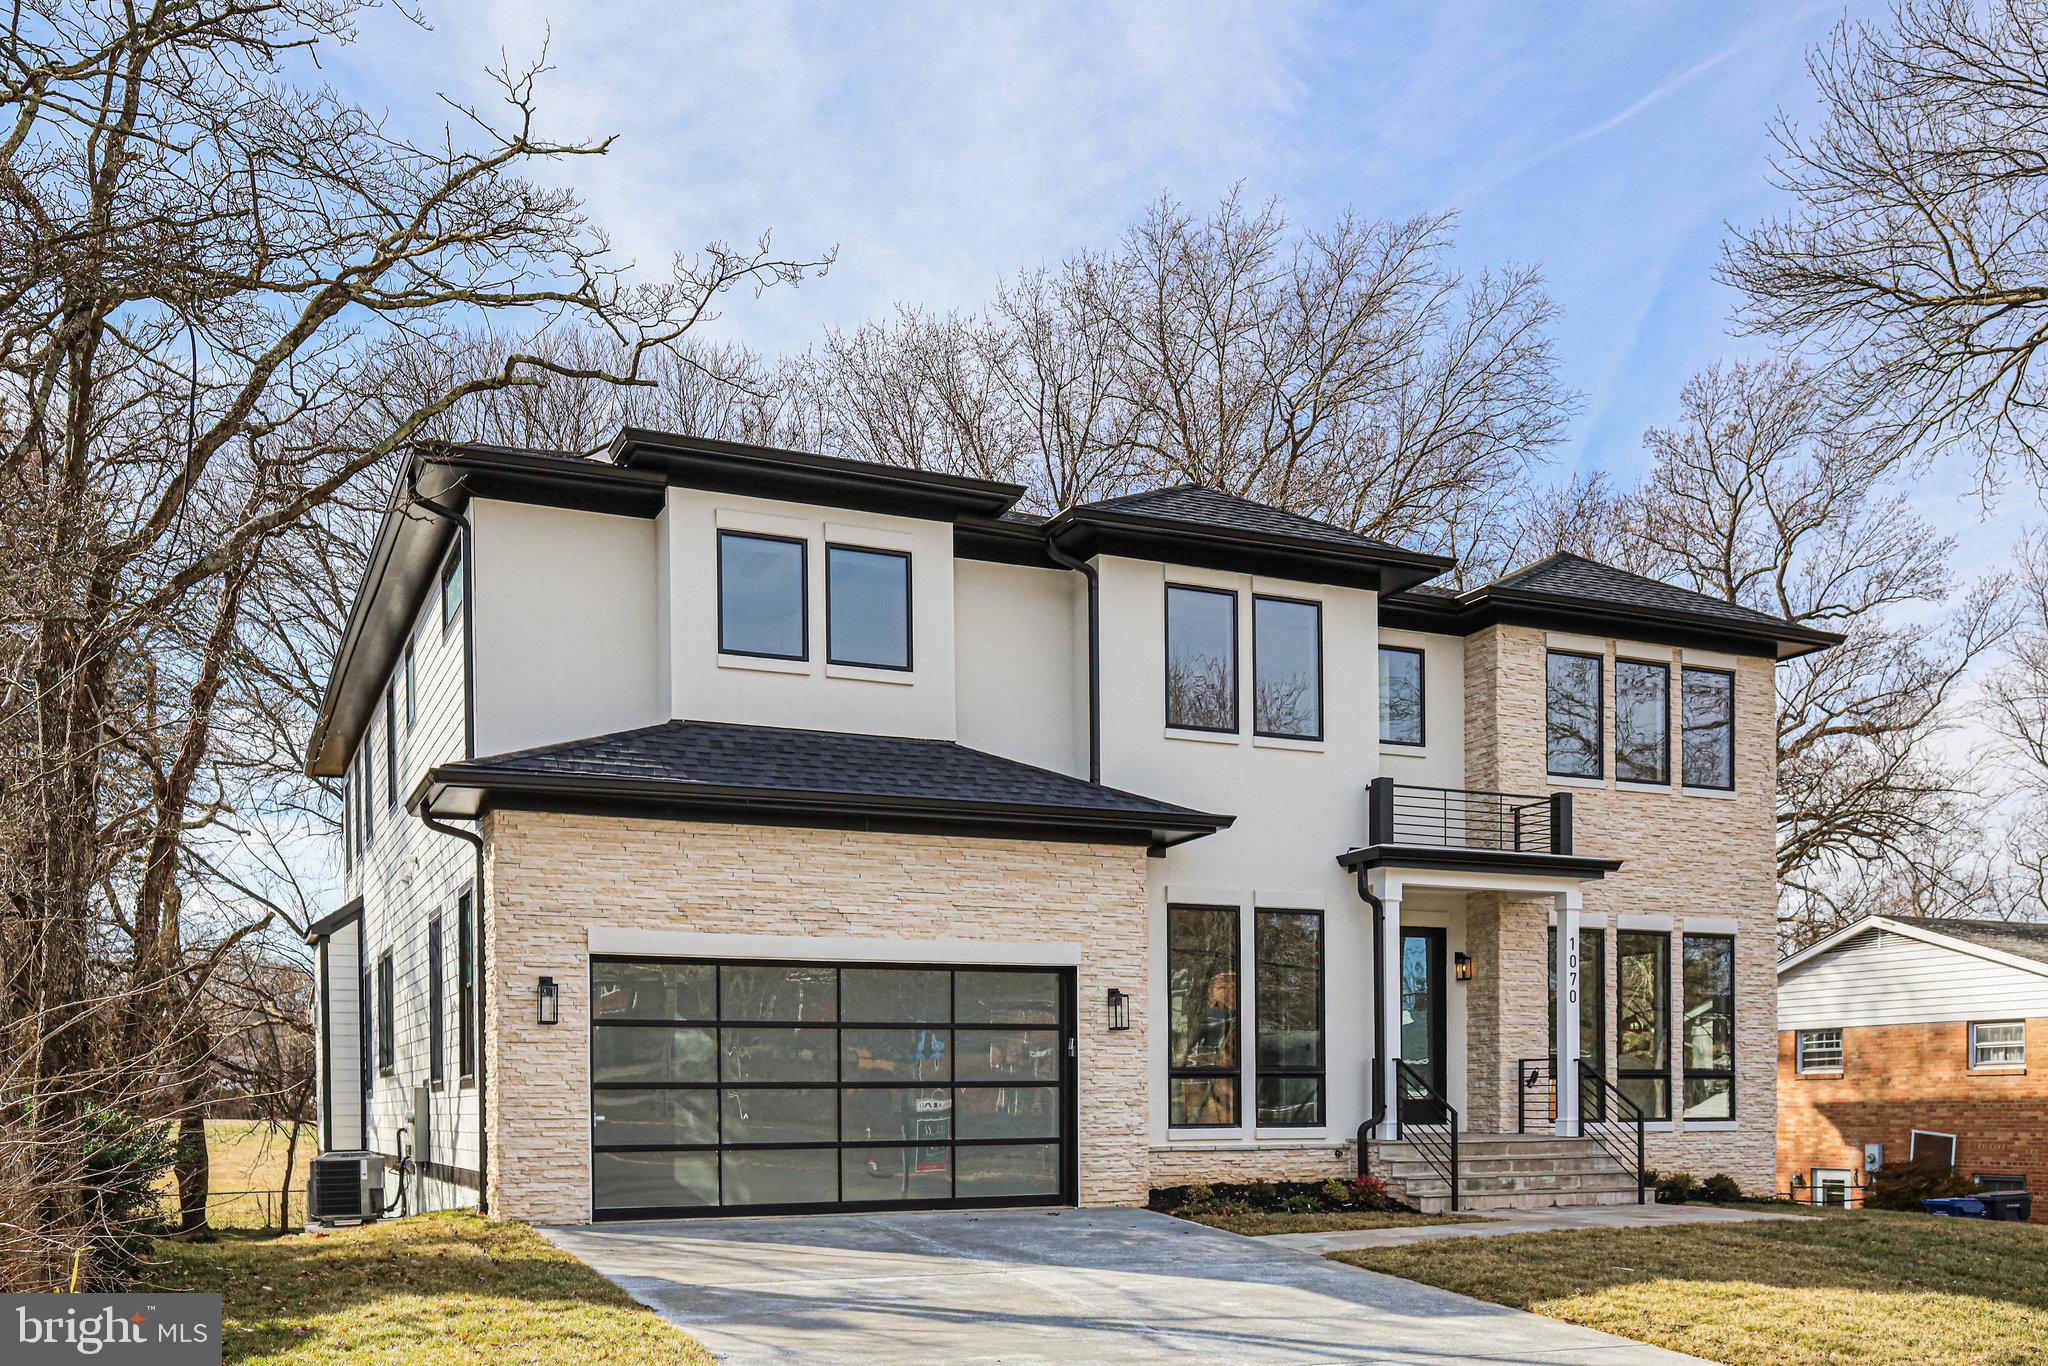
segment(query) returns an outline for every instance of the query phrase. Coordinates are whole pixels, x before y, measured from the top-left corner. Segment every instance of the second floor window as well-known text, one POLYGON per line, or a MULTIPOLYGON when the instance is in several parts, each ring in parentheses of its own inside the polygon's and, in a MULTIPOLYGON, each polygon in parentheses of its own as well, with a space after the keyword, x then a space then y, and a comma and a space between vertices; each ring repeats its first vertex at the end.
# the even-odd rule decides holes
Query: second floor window
POLYGON ((719 650, 724 653, 796 660, 806 659, 806 542, 788 538, 721 531, 718 538, 719 650))
POLYGON ((1546 773, 1559 776, 1594 778, 1602 777, 1602 659, 1597 656, 1553 650, 1546 653, 1546 773))
POLYGON ((1378 650, 1380 737, 1382 743, 1420 746, 1425 743, 1424 685, 1424 655, 1420 649, 1383 645, 1378 650))
POLYGON ((1214 731, 1237 730, 1237 594, 1228 591, 1170 585, 1166 588, 1166 723, 1172 727, 1214 731))
POLYGON ((1734 788, 1734 765, 1733 674, 1719 670, 1687 668, 1683 671, 1682 690, 1683 777, 1685 786, 1729 790, 1734 788))
POLYGON ((1795 1037, 1796 1069, 1799 1073, 1818 1072, 1838 1072, 1842 1070, 1844 1055, 1842 1030, 1837 1028, 1798 1031, 1795 1037))
POLYGON ((384 708, 385 766, 385 783, 387 806, 396 806, 398 799, 398 737, 396 695, 396 683, 387 689, 384 708))
POLYGON ((1670 672, 1667 664, 1617 658, 1615 665, 1615 777, 1621 781, 1668 785, 1670 778, 1669 746, 1670 672))
POLYGON ((1258 735, 1313 740, 1322 738, 1321 616, 1319 603, 1270 597, 1253 597, 1254 729, 1258 735))
POLYGON ((828 663, 898 670, 911 668, 911 562, 908 553, 832 545, 826 548, 826 575, 828 663))
POLYGON ((459 534, 442 569, 440 585, 442 623, 444 631, 452 624, 460 610, 464 599, 464 580, 462 554, 462 543, 459 534))

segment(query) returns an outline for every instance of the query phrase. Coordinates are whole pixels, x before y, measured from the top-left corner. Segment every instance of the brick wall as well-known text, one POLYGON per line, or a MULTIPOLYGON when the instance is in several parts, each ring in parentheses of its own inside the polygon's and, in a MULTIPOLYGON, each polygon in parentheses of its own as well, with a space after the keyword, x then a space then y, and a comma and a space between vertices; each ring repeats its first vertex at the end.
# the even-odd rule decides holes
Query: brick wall
MULTIPOLYGON (((1784 1191, 1795 1173, 1810 1181, 1814 1167, 1861 1171, 1863 1144, 1883 1143, 1886 1163, 1907 1161, 1913 1128, 1956 1134, 1957 1167, 1966 1175, 1991 1172, 2024 1174, 2037 1198, 2035 1222, 2048 1222, 2048 1072, 2038 1067, 1972 1071, 1967 1066, 1967 1024, 1961 1021, 1843 1028, 1844 1067, 1839 1074, 1796 1074, 1793 1030, 1779 1035, 1778 1187, 1784 1191)), ((2048 1019, 2027 1021, 2029 1043, 2048 1038, 2048 1019)))
MULTIPOLYGON (((1746 657, 1735 662, 1736 788, 1730 796, 1616 785, 1612 777, 1616 641, 1603 641, 1603 756, 1608 776, 1595 784, 1555 783, 1545 772, 1544 732, 1546 632, 1528 627, 1495 625, 1466 639, 1467 783, 1474 788, 1536 794, 1567 790, 1574 800, 1575 852, 1623 859, 1621 870, 1584 887, 1584 909, 1605 918, 1608 935, 1607 1046, 1611 1066, 1614 1016, 1613 936, 1620 916, 1659 917, 1670 929, 1673 1034, 1683 1014, 1681 934, 1736 927, 1736 1126, 1687 1129, 1682 1119, 1648 1139, 1648 1161, 1657 1168, 1730 1173, 1748 1189, 1767 1190, 1773 1179, 1776 1060, 1775 679, 1772 661, 1746 657)), ((1548 1052, 1547 904, 1475 895, 1467 903, 1467 936, 1478 970, 1467 997, 1471 1127, 1515 1127, 1514 1060, 1548 1052)), ((1680 656, 1675 650, 1622 645, 1625 657, 1666 659, 1671 665, 1672 774, 1680 775, 1680 656)), ((1683 1094, 1674 1038, 1672 1092, 1683 1094)), ((1730 660, 1693 658, 1695 663, 1724 668, 1730 660)))
POLYGON ((736 933, 1049 942, 1078 945, 1080 1198, 1084 1204, 1141 1204, 1149 1187, 1146 1054, 1146 859, 1141 848, 501 811, 488 816, 486 1029, 491 1048, 488 1077, 491 1207, 500 1215, 532 1221, 583 1222, 589 1212, 588 929, 595 926, 736 933), (1132 993, 1132 1029, 1111 1034, 1084 1003, 1101 1001, 1111 985, 1132 993), (534 1022, 534 983, 543 974, 565 983, 560 1025, 543 1028, 534 1022))

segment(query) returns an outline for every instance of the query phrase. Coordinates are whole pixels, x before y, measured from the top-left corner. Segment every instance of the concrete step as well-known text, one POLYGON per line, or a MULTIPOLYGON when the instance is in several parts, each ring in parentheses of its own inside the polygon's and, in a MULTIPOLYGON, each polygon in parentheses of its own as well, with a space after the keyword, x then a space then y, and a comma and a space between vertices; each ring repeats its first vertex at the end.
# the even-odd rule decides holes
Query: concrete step
MULTIPOLYGON (((1460 1166, 1463 1170, 1502 1173, 1556 1174, 1573 1173, 1596 1175, 1625 1170, 1606 1155, 1580 1155, 1553 1157, 1469 1158, 1461 1154, 1460 1166)), ((1424 1175, 1436 1169, 1433 1164, 1419 1157, 1376 1158, 1371 1169, 1376 1173, 1392 1178, 1405 1175, 1424 1175)))
MULTIPOLYGON (((1566 1196, 1549 1193, 1531 1192, 1482 1194, 1466 1193, 1461 1198, 1457 1212, 1477 1214, 1528 1209, 1575 1208, 1632 1204, 1637 1200, 1632 1191, 1600 1191, 1577 1193, 1566 1196)), ((1403 1201, 1424 1214, 1452 1213, 1447 1191, 1432 1194, 1405 1197, 1403 1201)))
MULTIPOLYGON (((1634 1203, 1638 1195, 1633 1174, 1594 1139, 1535 1135, 1460 1134, 1460 1209, 1466 1211, 1529 1209, 1634 1203)), ((1425 1212, 1444 1212, 1450 1208, 1449 1186, 1437 1174, 1434 1160, 1442 1151, 1433 1137, 1421 1145, 1411 1140, 1372 1143, 1369 1169, 1386 1180, 1407 1203, 1425 1212)))

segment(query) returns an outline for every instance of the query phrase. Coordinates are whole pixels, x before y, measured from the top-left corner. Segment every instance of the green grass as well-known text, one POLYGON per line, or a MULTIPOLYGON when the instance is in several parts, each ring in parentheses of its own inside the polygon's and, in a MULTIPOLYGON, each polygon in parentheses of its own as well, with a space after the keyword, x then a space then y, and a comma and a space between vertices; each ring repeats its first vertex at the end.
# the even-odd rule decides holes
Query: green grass
POLYGON ((1402 1248, 1333 1253, 1333 1259, 1739 1366, 1850 1361, 1898 1366, 1944 1363, 2021 1363, 2048 1359, 2048 1227, 1871 1211, 1833 1212, 1815 1218, 1450 1239, 1402 1248))
POLYGON ((677 1363, 706 1366, 713 1360, 701 1345, 526 1226, 445 1212, 319 1235, 272 1237, 232 1233, 209 1245, 161 1242, 146 1279, 155 1290, 217 1292, 223 1296, 225 1362, 301 1366, 346 1362, 413 1363, 472 1362, 677 1363))
MULTIPOLYGON (((208 1218, 210 1226, 221 1230, 277 1228, 290 1132, 285 1125, 259 1120, 206 1120, 206 1129, 210 1172, 208 1218)), ((293 1159, 290 1228, 302 1226, 305 1217, 304 1190, 309 1162, 317 1147, 313 1125, 302 1125, 293 1159)), ((175 1178, 167 1171, 161 1183, 164 1218, 175 1221, 177 1204, 175 1178)))
POLYGON ((1476 1216, 1462 1215, 1430 1215, 1401 1211, 1324 1211, 1303 1213, 1262 1213, 1179 1215, 1189 1221, 1249 1236, 1261 1236, 1292 1233, 1315 1233, 1393 1228, 1452 1223, 1488 1222, 1476 1216))

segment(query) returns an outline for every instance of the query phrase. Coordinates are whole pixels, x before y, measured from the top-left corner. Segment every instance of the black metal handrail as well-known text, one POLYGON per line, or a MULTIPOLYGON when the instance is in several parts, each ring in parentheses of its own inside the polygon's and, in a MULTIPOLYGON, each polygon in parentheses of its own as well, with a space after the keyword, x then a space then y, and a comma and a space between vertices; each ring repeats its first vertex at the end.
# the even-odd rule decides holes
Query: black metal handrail
POLYGON ((1580 1134, 1594 1138, 1608 1156, 1634 1175, 1637 1204, 1644 1204, 1647 1170, 1645 1155, 1645 1118, 1642 1110, 1605 1077, 1601 1071, 1582 1058, 1579 1062, 1581 1109, 1580 1134), (1589 1107, 1584 1103, 1589 1093, 1599 1099, 1598 1107, 1589 1107))
POLYGON ((1569 792, 1546 796, 1401 784, 1384 777, 1371 780, 1368 797, 1369 844, 1403 844, 1527 853, 1571 854, 1571 809, 1569 792))
POLYGON ((1556 1111, 1554 1059, 1546 1057, 1519 1059, 1517 1063, 1518 1089, 1518 1133, 1529 1133, 1531 1113, 1535 1113, 1538 1126, 1547 1128, 1555 1118, 1556 1111))
POLYGON ((1460 1165, 1458 1112, 1417 1069, 1404 1059, 1395 1061, 1398 1082, 1395 1112, 1396 1139, 1408 1141, 1448 1186, 1450 1209, 1456 1212, 1460 1206, 1459 1177, 1460 1165), (1433 1125, 1407 1125, 1401 1114, 1402 1104, 1410 1100, 1429 1100, 1442 1112, 1444 1119, 1441 1132, 1433 1125))

